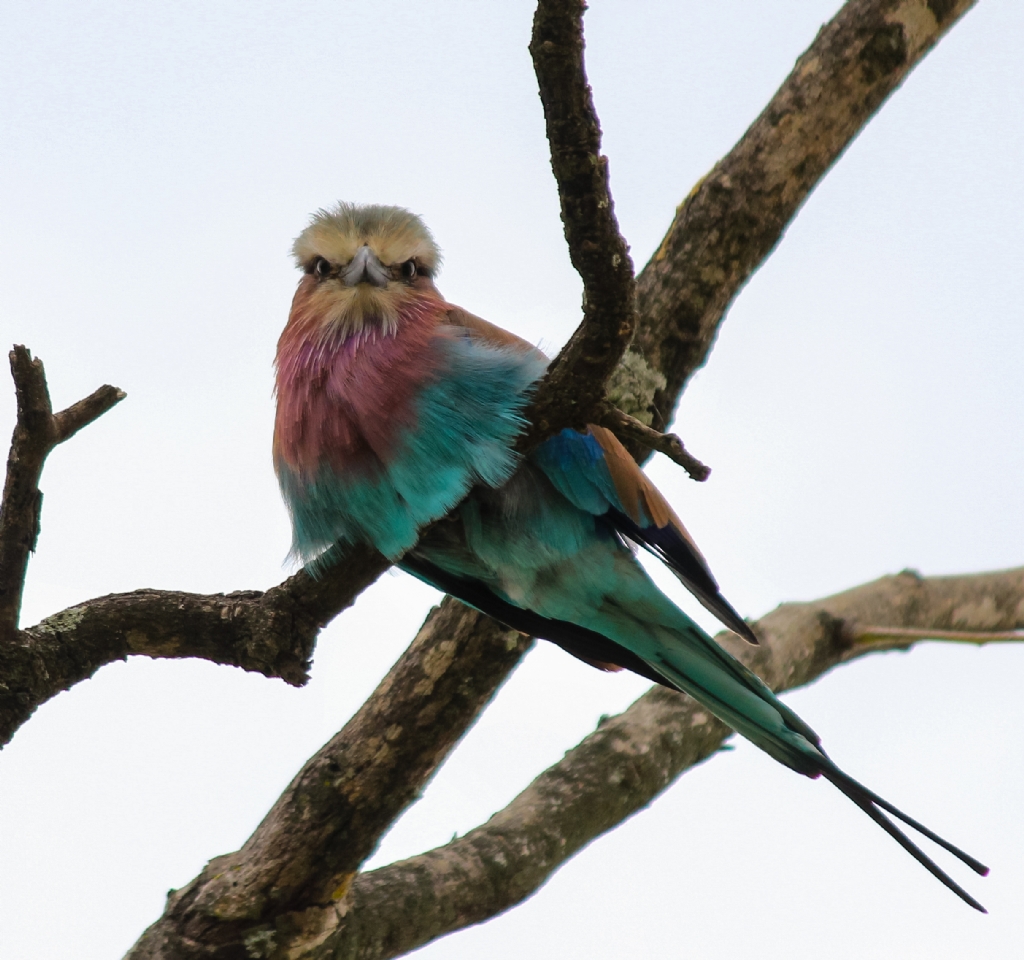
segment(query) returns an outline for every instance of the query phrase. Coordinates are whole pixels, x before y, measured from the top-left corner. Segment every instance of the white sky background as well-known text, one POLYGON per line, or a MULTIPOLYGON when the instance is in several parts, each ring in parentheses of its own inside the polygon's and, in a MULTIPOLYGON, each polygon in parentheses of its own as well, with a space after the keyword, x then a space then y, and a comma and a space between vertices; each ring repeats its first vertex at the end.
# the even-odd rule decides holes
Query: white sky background
MULTIPOLYGON (((94 595, 143 587, 214 591, 268 587, 282 578, 289 531, 270 465, 272 358, 296 279, 287 248, 312 210, 340 199, 404 204, 425 216, 447 256, 439 284, 449 299, 556 351, 578 322, 580 285, 566 255, 528 52, 532 3, 40 2, 0 7, 0 343, 23 342, 45 361, 55 405, 65 406, 107 381, 127 390, 125 402, 52 455, 45 472, 42 540, 29 568, 24 624, 94 595)), ((650 468, 695 533, 731 601, 753 617, 784 601, 816 598, 910 566, 930 576, 1024 564, 1023 320, 1024 6, 1012 0, 984 0, 911 76, 814 193, 773 256, 734 304, 710 362, 683 399, 676 428, 714 473, 700 486, 662 460, 650 468)), ((424 948, 428 960, 632 957, 947 958, 1016 956, 1024 939, 1024 707, 1019 694, 1024 648, 930 646, 857 662, 788 697, 847 771, 993 866, 987 881, 953 868, 992 913, 986 919, 961 904, 827 784, 803 780, 744 744, 686 776, 648 810, 585 850, 517 911, 424 948)), ((187 883, 210 857, 239 847, 303 761, 343 724, 405 646, 436 594, 402 575, 387 575, 323 634, 307 689, 200 662, 117 663, 41 708, 0 756, 0 951, 6 960, 118 958, 160 913, 166 889, 187 883)), ((588 58, 620 222, 640 267, 656 247, 678 202, 755 117, 837 2, 684 3, 595 0, 587 19, 588 58)), ((374 864, 419 852, 481 822, 609 713, 622 709, 647 686, 636 678, 601 675, 543 643, 514 676, 411 813, 386 837, 374 864)), ((13 390, 3 388, 0 437, 13 427, 13 390)))

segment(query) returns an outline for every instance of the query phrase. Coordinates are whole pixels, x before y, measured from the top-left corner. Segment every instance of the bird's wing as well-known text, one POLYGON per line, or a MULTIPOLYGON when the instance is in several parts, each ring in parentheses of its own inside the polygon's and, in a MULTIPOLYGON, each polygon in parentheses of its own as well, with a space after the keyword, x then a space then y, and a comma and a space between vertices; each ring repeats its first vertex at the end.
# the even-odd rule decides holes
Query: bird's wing
POLYGON ((618 531, 662 560, 700 602, 729 628, 751 643, 758 642, 752 630, 722 595, 705 559, 676 513, 610 430, 591 424, 585 433, 567 429, 548 439, 532 456, 557 489, 578 507, 596 515, 604 515, 618 531))
MULTIPOLYGON (((568 429, 550 438, 534 453, 532 459, 541 467, 561 493, 578 507, 596 515, 605 515, 621 533, 647 549, 665 563, 704 606, 741 637, 754 644, 758 642, 754 633, 722 595, 705 559, 672 507, 640 468, 611 431, 591 424, 585 434, 568 429)), ((469 331, 471 335, 493 346, 509 347, 543 356, 538 349, 521 338, 459 307, 452 306, 447 310, 446 321, 469 331)))
POLYGON ((508 347, 535 354, 546 361, 546 356, 534 345, 512 333, 457 306, 451 305, 445 315, 445 321, 453 326, 464 328, 469 331, 471 335, 495 347, 508 347))
POLYGON ((524 634, 549 640, 579 659, 603 671, 615 672, 624 668, 671 689, 677 689, 672 683, 630 650, 595 631, 566 620, 546 617, 531 610, 514 604, 503 598, 482 581, 447 570, 431 560, 420 551, 414 549, 405 555, 397 565, 424 582, 524 634))

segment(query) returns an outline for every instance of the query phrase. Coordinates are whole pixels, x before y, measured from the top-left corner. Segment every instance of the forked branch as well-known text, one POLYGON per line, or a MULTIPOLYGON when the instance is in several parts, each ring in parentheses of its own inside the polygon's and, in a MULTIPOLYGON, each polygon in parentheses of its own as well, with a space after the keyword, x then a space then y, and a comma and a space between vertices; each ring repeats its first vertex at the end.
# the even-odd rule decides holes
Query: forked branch
POLYGON ((15 345, 9 355, 17 402, 17 418, 10 449, 0 512, 0 644, 11 641, 17 629, 29 555, 34 550, 39 531, 42 500, 39 481, 45 459, 53 448, 96 419, 125 397, 124 392, 109 385, 102 386, 88 397, 54 415, 42 363, 23 346, 15 345))

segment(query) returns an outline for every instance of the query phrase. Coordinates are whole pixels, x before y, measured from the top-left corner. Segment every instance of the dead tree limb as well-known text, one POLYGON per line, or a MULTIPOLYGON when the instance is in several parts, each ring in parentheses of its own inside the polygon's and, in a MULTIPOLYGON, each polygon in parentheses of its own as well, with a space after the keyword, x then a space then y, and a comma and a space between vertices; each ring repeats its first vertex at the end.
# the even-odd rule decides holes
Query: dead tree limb
POLYGON ((687 451, 679 437, 672 433, 661 433, 619 409, 609 405, 600 410, 600 415, 596 418, 597 422, 611 430, 623 442, 648 451, 661 453, 683 468, 691 478, 699 482, 705 481, 710 475, 711 469, 687 451))
MULTIPOLYGON (((448 933, 491 918, 525 900, 577 851, 643 807, 688 769, 719 750, 732 731, 687 696, 657 686, 622 714, 607 720, 486 823, 441 848, 355 877, 322 873, 320 899, 310 896, 289 911, 273 912, 265 892, 258 897, 244 885, 256 868, 234 858, 256 857, 268 875, 309 869, 311 855, 299 836, 293 859, 279 859, 286 850, 260 847, 255 838, 274 827, 274 811, 239 853, 212 861, 201 876, 170 898, 168 913, 143 936, 127 960, 234 956, 228 944, 204 934, 202 952, 191 945, 203 922, 221 929, 229 910, 235 950, 244 944, 251 957, 330 958, 334 960, 381 960, 402 955, 448 933)), ((782 605, 754 625, 762 644, 753 648, 725 632, 716 638, 779 691, 800 687, 836 666, 877 651, 909 648, 930 632, 1001 636, 1024 627, 1024 568, 994 573, 925 579, 905 571, 818 601, 782 605), (871 643, 860 642, 864 623, 888 625, 885 634, 874 626, 871 643)), ((299 808, 320 761, 314 757, 278 802, 299 808)), ((323 774, 323 791, 352 789, 347 769, 323 774)), ((366 757, 385 751, 386 728, 379 723, 361 753, 366 757)), ((335 740, 353 737, 362 723, 365 706, 335 740)), ((349 801, 341 797, 333 815, 346 824, 349 801)), ((320 832, 310 847, 322 858, 320 832)), ((349 838, 355 849, 366 839, 349 838)), ((437 676, 439 686, 452 682, 437 676)), ((381 689, 390 696, 387 679, 381 689)))
POLYGON ((125 397, 124 392, 108 385, 102 386, 88 397, 55 415, 51 403, 42 362, 33 358, 25 346, 15 345, 9 355, 17 402, 17 418, 8 459, 5 483, 0 508, 0 643, 9 642, 17 629, 29 554, 34 551, 39 532, 42 501, 39 482, 45 459, 53 448, 96 419, 125 397))
POLYGON ((40 704, 94 674, 101 666, 135 655, 156 658, 196 657, 257 672, 299 686, 305 683, 319 630, 388 568, 388 562, 370 547, 351 547, 319 581, 302 571, 268 591, 240 591, 228 594, 204 595, 173 591, 141 590, 96 598, 57 613, 28 629, 17 631, 0 648, 0 746, 7 742, 40 704))
POLYGON ((821 31, 766 107, 737 144, 695 187, 681 204, 658 250, 637 278, 638 331, 631 348, 665 381, 653 389, 647 408, 656 429, 664 430, 691 375, 705 364, 725 312, 746 281, 767 258, 810 193, 876 111, 920 61, 977 0, 850 0, 821 31))
POLYGON ((583 0, 538 0, 530 48, 544 112, 552 169, 558 188, 565 235, 572 263, 583 281, 583 322, 552 363, 528 412, 532 426, 519 444, 525 451, 564 426, 583 427, 604 395, 605 384, 633 338, 636 322, 635 285, 632 260, 618 226, 609 185, 608 159, 601 154, 601 131, 584 65, 583 0))

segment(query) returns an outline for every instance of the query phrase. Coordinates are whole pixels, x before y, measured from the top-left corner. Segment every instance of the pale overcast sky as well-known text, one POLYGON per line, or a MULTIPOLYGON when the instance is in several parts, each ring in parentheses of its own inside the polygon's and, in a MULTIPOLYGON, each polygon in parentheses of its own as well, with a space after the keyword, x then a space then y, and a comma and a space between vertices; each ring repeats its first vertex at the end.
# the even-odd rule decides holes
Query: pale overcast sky
MULTIPOLYGON (((297 278, 287 250, 311 211, 340 199, 403 204, 425 216, 447 256, 438 284, 449 299, 556 351, 579 320, 580 284, 567 259, 528 50, 531 2, 32 2, 0 5, 0 341, 25 343, 45 361, 56 405, 67 405, 106 381, 126 389, 127 400, 50 457, 40 546, 30 565, 24 624, 92 596, 147 586, 212 592, 266 587, 284 577, 289 535, 269 459, 273 349, 297 278)), ((785 600, 816 598, 910 566, 929 576, 1024 564, 1024 324, 1024 186, 1024 6, 1016 0, 983 0, 908 79, 811 197, 773 256, 735 302, 713 355, 682 401, 676 429, 715 472, 699 486, 663 460, 650 467, 702 545, 726 594, 744 615, 759 616, 785 600)), ((992 912, 984 918, 960 903, 828 785, 799 778, 743 743, 690 773, 648 809, 580 854, 522 908, 421 950, 424 960, 663 957, 736 959, 1016 957, 1024 938, 1024 702, 1024 648, 932 646, 851 664, 789 697, 847 771, 993 866, 987 881, 954 870, 992 912)), ((41 708, 0 755, 0 950, 6 960, 117 959, 161 912, 166 889, 187 883, 210 857, 238 848, 300 765, 355 710, 407 643, 436 594, 401 574, 387 575, 322 635, 310 685, 303 690, 207 663, 137 661, 112 666, 41 708)), ((678 202, 751 122, 838 3, 819 0, 668 2, 594 0, 587 18, 588 57, 620 221, 640 266, 656 247, 678 202)), ((602 675, 542 643, 373 859, 377 865, 446 841, 489 816, 608 713, 622 709, 647 687, 638 678, 602 675)), ((0 435, 13 426, 13 390, 1 389, 0 435)))

